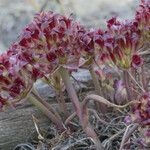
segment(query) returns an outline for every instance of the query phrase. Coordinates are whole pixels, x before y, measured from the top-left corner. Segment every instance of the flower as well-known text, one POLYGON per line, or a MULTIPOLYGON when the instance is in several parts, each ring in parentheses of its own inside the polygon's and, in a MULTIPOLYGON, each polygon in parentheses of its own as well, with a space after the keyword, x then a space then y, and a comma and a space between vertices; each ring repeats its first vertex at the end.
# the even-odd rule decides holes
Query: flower
POLYGON ((140 49, 142 45, 140 39, 141 41, 141 32, 134 20, 129 21, 127 20, 121 22, 115 17, 114 17, 107 21, 107 30, 104 32, 97 33, 95 36, 95 42, 98 46, 98 48, 100 52, 100 57, 102 52, 103 53, 106 55, 109 55, 114 64, 123 69, 128 69, 131 67, 132 61, 132 56, 140 49))
POLYGON ((136 13, 135 17, 135 21, 138 26, 138 27, 141 31, 143 40, 145 43, 148 42, 146 43, 150 42, 150 0, 142 0, 141 3, 141 4, 137 10, 136 13))
POLYGON ((140 123, 140 124, 149 126, 150 124, 150 93, 147 93, 143 94, 139 100, 139 103, 134 106, 133 109, 133 114, 131 115, 133 120, 140 123))
POLYGON ((132 123, 132 120, 130 115, 129 115, 125 117, 124 120, 125 123, 128 124, 132 123))
POLYGON ((133 68, 137 69, 137 68, 143 64, 143 59, 141 58, 142 57, 136 54, 135 53, 132 57, 132 64, 131 64, 133 68))

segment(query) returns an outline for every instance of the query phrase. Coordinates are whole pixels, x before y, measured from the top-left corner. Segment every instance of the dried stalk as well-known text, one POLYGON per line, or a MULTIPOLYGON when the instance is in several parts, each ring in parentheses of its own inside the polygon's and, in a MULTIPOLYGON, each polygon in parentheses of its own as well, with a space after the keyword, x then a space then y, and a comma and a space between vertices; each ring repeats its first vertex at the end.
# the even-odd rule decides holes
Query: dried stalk
POLYGON ((127 126, 126 130, 123 136, 119 150, 123 150, 124 145, 128 140, 134 131, 138 128, 139 124, 135 124, 132 126, 132 124, 128 126, 127 126), (129 130, 129 129, 131 126, 133 127, 129 130))

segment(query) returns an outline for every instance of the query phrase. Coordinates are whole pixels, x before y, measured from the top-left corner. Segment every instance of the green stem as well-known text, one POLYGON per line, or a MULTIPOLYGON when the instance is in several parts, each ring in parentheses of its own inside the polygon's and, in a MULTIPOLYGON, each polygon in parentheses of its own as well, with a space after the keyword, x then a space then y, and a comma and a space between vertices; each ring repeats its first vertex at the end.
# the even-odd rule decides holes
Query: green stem
MULTIPOLYGON (((58 81, 59 83, 59 89, 57 86, 57 88, 51 83, 51 79, 46 77, 45 75, 45 82, 51 87, 53 87, 56 93, 56 98, 60 108, 63 112, 66 119, 69 115, 67 109, 67 105, 66 105, 64 97, 61 86, 60 80, 58 81)), ((58 70, 57 73, 56 71, 54 75, 53 73, 53 76, 58 77, 59 80, 60 76, 58 70)))
POLYGON ((40 102, 35 98, 33 96, 29 96, 28 99, 31 103, 41 110, 53 123, 62 131, 66 130, 65 129, 65 128, 62 121, 58 118, 49 110, 47 109, 49 108, 47 108, 40 102))
POLYGON ((96 94, 101 95, 102 95, 102 91, 101 88, 98 77, 97 76, 95 72, 93 67, 90 67, 89 71, 91 75, 95 88, 96 94))
POLYGON ((38 93, 34 88, 31 93, 31 95, 32 93, 34 97, 41 103, 50 111, 58 118, 61 120, 61 118, 58 112, 55 111, 49 103, 42 99, 38 93))
POLYGON ((56 90, 56 96, 59 106, 61 110, 64 115, 65 119, 69 116, 69 114, 67 110, 67 107, 64 97, 62 90, 61 89, 59 90, 60 91, 56 90))
MULTIPOLYGON (((94 70, 93 66, 91 66, 91 68, 89 70, 90 73, 94 84, 95 90, 97 95, 104 96, 104 92, 103 94, 102 89, 98 78, 94 70)), ((107 106, 103 104, 99 104, 98 102, 94 102, 95 106, 97 111, 100 112, 105 113, 107 110, 107 106)))

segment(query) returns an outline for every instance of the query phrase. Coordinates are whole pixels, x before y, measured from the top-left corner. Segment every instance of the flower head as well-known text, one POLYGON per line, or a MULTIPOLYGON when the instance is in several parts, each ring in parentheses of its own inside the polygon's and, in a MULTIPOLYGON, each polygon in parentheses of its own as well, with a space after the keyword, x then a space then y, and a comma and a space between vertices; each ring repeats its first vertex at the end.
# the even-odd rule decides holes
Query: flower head
POLYGON ((134 121, 136 121, 143 125, 148 125, 149 127, 150 123, 150 93, 147 93, 143 94, 143 96, 139 99, 139 103, 135 105, 135 107, 133 109, 133 114, 131 115, 134 121))
POLYGON ((138 26, 139 29, 141 30, 144 43, 145 42, 150 42, 150 0, 142 0, 141 3, 141 4, 137 10, 136 13, 135 17, 135 21, 138 26))
MULTIPOLYGON (((34 82, 38 79, 53 72, 57 68, 62 65, 66 67, 74 67, 78 68, 78 64, 83 46, 86 52, 87 51, 83 42, 83 37, 86 32, 84 28, 80 25, 72 20, 72 18, 68 18, 62 15, 56 13, 50 12, 45 13, 43 12, 36 15, 34 19, 30 24, 25 27, 19 37, 19 40, 12 44, 7 52, 0 56, 0 79, 1 85, 0 87, 1 91, 0 93, 1 99, 5 99, 13 101, 20 99, 29 92, 34 82)), ((91 44, 87 42, 86 48, 91 50, 91 44)), ((4 105, 4 100, 1 100, 1 106, 4 105)))
POLYGON ((135 53, 132 57, 132 67, 136 69, 143 64, 143 59, 141 58, 142 57, 136 54, 135 53))

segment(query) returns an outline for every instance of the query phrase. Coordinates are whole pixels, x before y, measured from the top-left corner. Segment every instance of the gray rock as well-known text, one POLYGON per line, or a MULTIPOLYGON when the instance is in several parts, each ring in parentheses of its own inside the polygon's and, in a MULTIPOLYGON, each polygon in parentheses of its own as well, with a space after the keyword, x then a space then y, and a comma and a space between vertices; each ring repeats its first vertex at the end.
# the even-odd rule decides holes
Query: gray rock
MULTIPOLYGON (((86 89, 89 87, 86 84, 90 82, 91 82, 92 79, 91 78, 89 71, 84 69, 80 69, 76 72, 73 72, 72 74, 73 78, 71 79, 75 88, 77 92, 82 89, 86 89)), ((45 99, 54 98, 56 95, 55 90, 51 87, 40 80, 38 80, 34 85, 34 86, 37 90, 41 96, 42 97, 45 99)))

